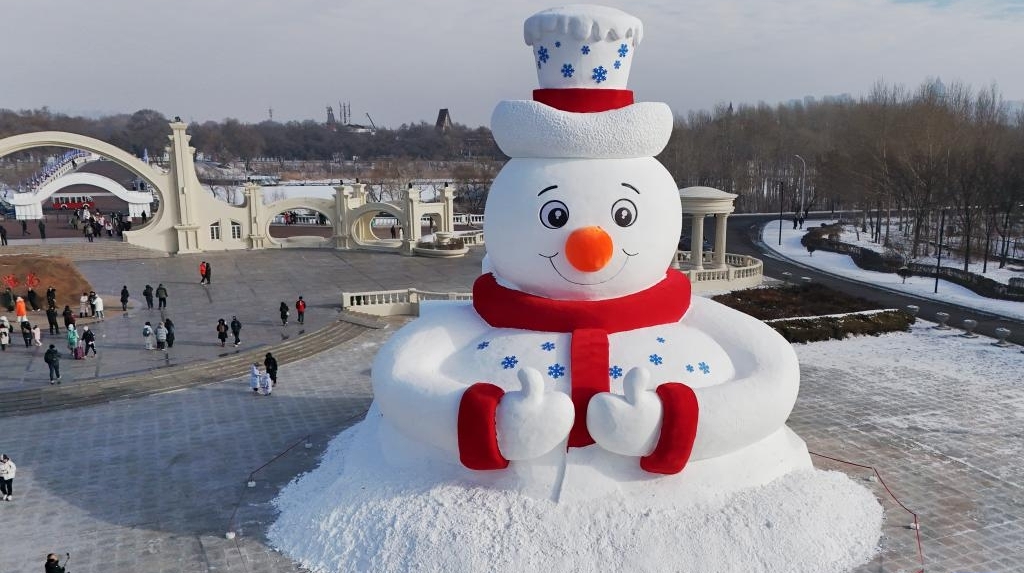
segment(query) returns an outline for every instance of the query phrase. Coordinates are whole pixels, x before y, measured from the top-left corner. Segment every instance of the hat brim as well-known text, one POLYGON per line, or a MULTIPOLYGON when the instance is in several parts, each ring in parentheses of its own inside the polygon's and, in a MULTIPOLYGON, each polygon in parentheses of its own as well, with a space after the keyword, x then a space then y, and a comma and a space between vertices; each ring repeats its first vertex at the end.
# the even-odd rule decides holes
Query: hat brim
POLYGON ((659 102, 639 102, 622 108, 596 113, 580 113, 563 111, 535 101, 527 100, 503 100, 497 105, 491 117, 491 128, 495 141, 505 154, 514 158, 583 158, 604 159, 653 157, 662 151, 669 141, 673 125, 673 115, 667 104, 659 102))

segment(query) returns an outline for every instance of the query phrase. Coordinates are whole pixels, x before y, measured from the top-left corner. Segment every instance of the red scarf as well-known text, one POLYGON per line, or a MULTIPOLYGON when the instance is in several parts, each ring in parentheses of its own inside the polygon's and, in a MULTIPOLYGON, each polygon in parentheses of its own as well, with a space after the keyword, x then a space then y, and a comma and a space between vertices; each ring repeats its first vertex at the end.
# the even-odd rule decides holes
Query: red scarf
POLYGON ((500 286, 492 274, 481 275, 475 282, 473 289, 473 305, 478 314, 491 326, 497 328, 512 328, 537 331, 571 333, 570 363, 571 371, 571 397, 576 410, 575 420, 569 439, 569 447, 582 447, 595 443, 586 428, 586 412, 590 399, 596 394, 610 391, 609 368, 609 334, 678 322, 689 308, 692 287, 686 275, 670 269, 664 279, 648 289, 618 298, 593 301, 572 301, 548 299, 500 286))

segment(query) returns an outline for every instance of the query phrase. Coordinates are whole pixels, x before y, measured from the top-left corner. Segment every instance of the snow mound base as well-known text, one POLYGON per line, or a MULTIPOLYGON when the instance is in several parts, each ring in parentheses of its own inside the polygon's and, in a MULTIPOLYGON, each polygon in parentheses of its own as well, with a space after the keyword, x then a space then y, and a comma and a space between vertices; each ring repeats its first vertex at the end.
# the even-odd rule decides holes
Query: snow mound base
POLYGON ((395 467, 381 460, 375 433, 376 420, 368 419, 333 439, 319 468, 289 484, 275 502, 281 514, 268 533, 271 545, 315 572, 420 570, 425 571, 660 571, 828 573, 846 571, 869 560, 875 553, 881 530, 882 509, 872 493, 841 473, 810 470, 793 472, 763 486, 732 494, 691 499, 685 490, 655 496, 620 492, 584 502, 556 502, 452 478, 450 466, 395 467))

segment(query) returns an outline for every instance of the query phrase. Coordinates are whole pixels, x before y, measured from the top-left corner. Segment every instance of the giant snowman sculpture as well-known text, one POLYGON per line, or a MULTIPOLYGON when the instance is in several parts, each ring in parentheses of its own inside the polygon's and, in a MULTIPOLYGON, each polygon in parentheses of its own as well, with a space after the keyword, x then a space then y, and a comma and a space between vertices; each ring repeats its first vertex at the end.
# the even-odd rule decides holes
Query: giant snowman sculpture
POLYGON ((785 571, 838 571, 869 557, 878 537, 880 509, 870 494, 841 475, 813 471, 805 443, 785 425, 797 397, 800 365, 787 341, 759 321, 710 300, 692 296, 687 277, 670 269, 681 227, 680 204, 675 180, 655 158, 670 138, 674 117, 666 104, 634 101, 626 81, 643 30, 640 20, 612 8, 579 5, 542 11, 525 21, 525 40, 533 49, 540 85, 531 101, 501 101, 491 117, 497 145, 511 158, 494 181, 486 205, 486 267, 473 286, 473 303, 430 307, 391 338, 378 354, 372 368, 374 403, 365 422, 335 441, 322 467, 287 490, 277 502, 283 514, 271 533, 276 545, 312 567, 447 570, 611 569, 616 562, 631 570, 771 571, 773 554, 785 571), (655 530, 623 532, 620 524, 639 520, 655 530), (394 546, 372 548, 375 539, 402 539, 394 546), (535 534, 573 529, 573 536, 535 534), (602 549, 595 548, 611 536, 621 538, 602 549), (748 525, 736 528, 733 511, 748 525))

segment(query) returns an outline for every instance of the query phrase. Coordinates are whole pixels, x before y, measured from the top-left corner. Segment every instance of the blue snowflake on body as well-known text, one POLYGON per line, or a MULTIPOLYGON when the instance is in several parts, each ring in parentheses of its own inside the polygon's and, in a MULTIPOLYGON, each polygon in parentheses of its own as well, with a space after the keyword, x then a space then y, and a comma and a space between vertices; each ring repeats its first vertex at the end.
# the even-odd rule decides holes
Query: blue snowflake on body
POLYGON ((613 366, 609 368, 609 376, 613 379, 617 379, 623 376, 623 369, 617 365, 613 365, 613 366))
POLYGON ((667 340, 663 337, 657 337, 656 340, 659 343, 664 344, 666 341, 667 340))
POLYGON ((507 356, 503 358, 501 364, 504 369, 511 369, 515 367, 518 363, 518 359, 514 356, 507 356))
POLYGON ((695 369, 693 368, 695 367, 691 364, 687 364, 685 368, 688 373, 693 373, 695 369))
POLYGON ((553 342, 548 341, 541 344, 541 348, 546 351, 550 351, 554 350, 556 346, 553 342))
POLYGON ((592 79, 598 84, 603 82, 607 80, 607 74, 608 70, 602 66, 593 69, 592 79))
POLYGON ((477 350, 482 350, 488 347, 490 343, 488 342, 490 341, 481 341, 477 346, 477 350))
POLYGON ((653 354, 649 356, 649 360, 652 364, 657 365, 661 365, 663 362, 663 358, 657 354, 653 354))
POLYGON ((588 55, 590 52, 590 47, 587 45, 583 45, 581 49, 581 53, 584 55, 588 55))
POLYGON ((548 375, 552 378, 556 379, 564 376, 566 371, 565 367, 557 363, 548 367, 548 375))
POLYGON ((554 45, 555 45, 556 48, 560 48, 561 47, 561 43, 560 41, 556 41, 554 45))
POLYGON ((613 65, 614 68, 616 69, 620 69, 621 65, 621 62, 618 60, 616 60, 613 65))
POLYGON ((698 367, 702 373, 706 375, 710 373, 710 368, 708 364, 704 362, 699 362, 698 367))
POLYGON ((625 58, 629 51, 627 44, 621 44, 618 50, 618 54, 619 56, 625 58))
POLYGON ((549 53, 546 47, 541 46, 538 50, 538 58, 540 62, 545 63, 549 60, 549 53))
POLYGON ((567 78, 571 78, 575 71, 574 67, 570 64, 567 63, 562 66, 561 71, 563 77, 567 78))

